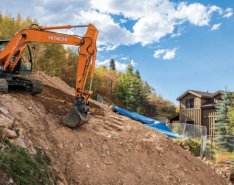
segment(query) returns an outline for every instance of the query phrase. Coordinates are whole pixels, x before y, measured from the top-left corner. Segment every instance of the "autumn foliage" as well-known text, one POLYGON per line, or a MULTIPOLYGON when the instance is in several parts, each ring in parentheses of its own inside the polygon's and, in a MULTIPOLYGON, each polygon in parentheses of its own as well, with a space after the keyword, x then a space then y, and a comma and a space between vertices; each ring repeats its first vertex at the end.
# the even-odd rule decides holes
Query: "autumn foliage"
MULTIPOLYGON (((151 117, 166 117, 175 113, 175 106, 170 102, 165 100, 160 96, 156 92, 148 83, 142 80, 138 70, 135 71, 131 64, 128 65, 126 72, 119 72, 116 70, 115 61, 110 59, 110 66, 101 66, 96 68, 92 86, 92 90, 94 91, 93 98, 95 98, 99 95, 103 96, 111 102, 124 108, 144 114, 151 117)), ((71 86, 75 84, 76 77, 77 57, 77 48, 65 48, 62 45, 34 43, 34 70, 41 70, 52 76, 58 76, 71 86)), ((19 14, 16 19, 8 15, 4 15, 0 14, 0 40, 11 39, 15 33, 23 28, 28 27, 37 21, 29 18, 23 19, 19 14)), ((89 80, 87 86, 89 85, 89 80)))

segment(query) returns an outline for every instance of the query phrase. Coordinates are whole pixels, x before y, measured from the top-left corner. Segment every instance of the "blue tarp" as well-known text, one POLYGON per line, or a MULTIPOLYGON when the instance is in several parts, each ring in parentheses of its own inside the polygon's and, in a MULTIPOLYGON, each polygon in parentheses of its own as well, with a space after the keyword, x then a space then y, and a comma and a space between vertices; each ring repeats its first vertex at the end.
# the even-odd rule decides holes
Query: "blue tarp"
POLYGON ((175 138, 180 138, 181 136, 172 132, 164 123, 158 121, 147 117, 139 114, 135 112, 127 111, 129 110, 122 109, 116 106, 113 106, 112 109, 120 114, 128 117, 132 119, 140 122, 164 134, 165 134, 170 137, 175 138))

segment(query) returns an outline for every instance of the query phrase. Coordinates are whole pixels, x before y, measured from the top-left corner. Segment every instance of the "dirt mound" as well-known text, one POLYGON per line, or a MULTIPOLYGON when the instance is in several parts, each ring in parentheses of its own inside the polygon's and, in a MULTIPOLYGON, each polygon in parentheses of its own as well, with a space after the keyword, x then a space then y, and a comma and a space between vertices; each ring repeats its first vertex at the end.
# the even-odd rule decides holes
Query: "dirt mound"
POLYGON ((33 153, 33 145, 43 149, 51 160, 54 168, 58 176, 58 184, 67 184, 71 185, 80 184, 110 185, 123 184, 129 185, 144 184, 178 184, 222 185, 227 184, 226 180, 219 176, 208 166, 198 159, 192 156, 177 145, 170 139, 163 135, 137 122, 114 113, 106 106, 92 100, 91 103, 91 117, 89 123, 77 129, 70 129, 65 127, 60 124, 60 118, 67 113, 74 99, 73 94, 74 90, 70 88, 58 78, 51 78, 42 73, 38 73, 33 76, 43 81, 44 85, 44 90, 42 94, 34 96, 24 93, 12 93, 0 95, 0 115, 7 117, 12 120, 13 125, 20 128, 20 137, 15 140, 16 143, 23 144, 33 153))

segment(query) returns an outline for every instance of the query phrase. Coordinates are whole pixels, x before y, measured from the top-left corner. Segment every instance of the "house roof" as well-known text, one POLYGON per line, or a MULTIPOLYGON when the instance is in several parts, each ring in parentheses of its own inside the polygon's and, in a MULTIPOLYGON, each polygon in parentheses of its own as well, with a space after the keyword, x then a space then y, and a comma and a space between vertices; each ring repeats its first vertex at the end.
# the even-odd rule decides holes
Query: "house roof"
POLYGON ((220 90, 218 91, 216 91, 215 94, 214 92, 212 97, 214 97, 220 94, 224 93, 224 91, 220 90))
POLYGON ((213 108, 217 105, 214 103, 209 103, 211 104, 206 104, 200 107, 203 108, 213 108))
POLYGON ((193 90, 189 90, 187 91, 177 98, 178 101, 188 94, 192 94, 198 97, 203 98, 212 98, 212 97, 214 93, 205 92, 193 90))

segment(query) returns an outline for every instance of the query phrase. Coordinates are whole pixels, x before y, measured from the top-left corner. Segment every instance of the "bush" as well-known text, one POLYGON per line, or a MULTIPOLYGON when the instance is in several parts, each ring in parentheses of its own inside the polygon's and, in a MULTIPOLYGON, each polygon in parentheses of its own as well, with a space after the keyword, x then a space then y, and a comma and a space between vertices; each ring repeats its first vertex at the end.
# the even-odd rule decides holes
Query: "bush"
POLYGON ((48 185, 52 184, 52 183, 49 177, 48 172, 47 166, 50 162, 49 160, 43 153, 40 149, 35 149, 37 150, 37 154, 33 157, 30 155, 28 151, 16 145, 12 144, 8 141, 5 141, 4 143, 0 145, 0 170, 4 172, 10 177, 12 177, 12 178, 16 184, 25 185, 40 185, 38 184, 48 185))
POLYGON ((175 139, 174 141, 177 143, 183 148, 187 150, 187 149, 195 156, 200 156, 201 145, 201 141, 197 140, 193 139, 195 140, 189 139, 175 139))

